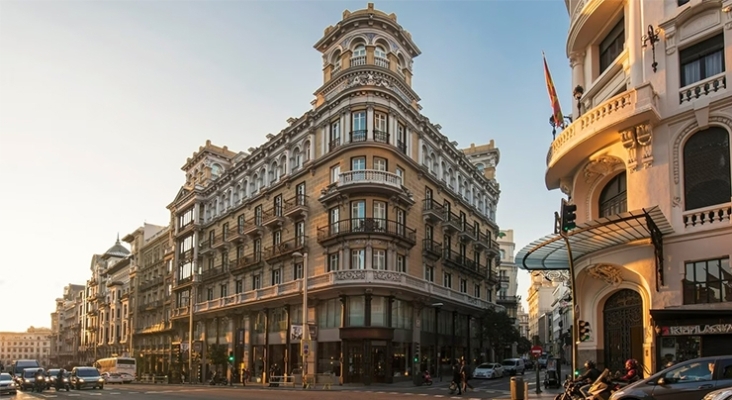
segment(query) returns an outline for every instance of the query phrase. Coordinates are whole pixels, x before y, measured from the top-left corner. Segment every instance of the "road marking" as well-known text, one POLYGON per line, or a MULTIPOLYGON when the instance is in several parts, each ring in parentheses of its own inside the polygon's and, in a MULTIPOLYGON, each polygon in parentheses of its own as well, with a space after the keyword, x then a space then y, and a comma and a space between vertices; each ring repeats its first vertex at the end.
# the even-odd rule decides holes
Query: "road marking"
POLYGON ((81 396, 80 394, 76 394, 72 393, 73 394, 69 394, 66 396, 72 397, 76 397, 81 396))
POLYGON ((56 395, 50 395, 40 394, 44 397, 49 398, 54 398, 59 396, 56 395))
POLYGON ((112 395, 118 395, 121 393, 117 392, 112 392, 108 394, 112 395))

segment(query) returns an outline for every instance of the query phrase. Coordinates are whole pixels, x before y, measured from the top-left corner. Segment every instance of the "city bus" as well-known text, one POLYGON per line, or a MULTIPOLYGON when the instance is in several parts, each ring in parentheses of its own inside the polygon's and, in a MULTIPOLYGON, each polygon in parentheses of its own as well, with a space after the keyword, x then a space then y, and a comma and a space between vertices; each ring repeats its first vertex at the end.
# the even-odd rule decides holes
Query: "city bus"
POLYGON ((99 371, 101 375, 106 372, 111 373, 116 373, 120 374, 125 373, 135 377, 136 373, 136 361, 134 358, 126 357, 111 357, 97 360, 94 365, 99 371))

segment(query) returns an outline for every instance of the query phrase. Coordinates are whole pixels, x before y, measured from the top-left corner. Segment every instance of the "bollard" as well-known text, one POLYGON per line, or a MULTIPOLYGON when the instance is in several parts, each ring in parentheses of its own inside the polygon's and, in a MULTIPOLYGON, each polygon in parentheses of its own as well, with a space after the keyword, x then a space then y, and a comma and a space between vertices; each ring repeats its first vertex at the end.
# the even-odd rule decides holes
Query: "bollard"
POLYGON ((510 378, 510 390, 511 400, 525 400, 526 396, 526 391, 527 385, 525 386, 524 382, 522 377, 516 376, 510 378))

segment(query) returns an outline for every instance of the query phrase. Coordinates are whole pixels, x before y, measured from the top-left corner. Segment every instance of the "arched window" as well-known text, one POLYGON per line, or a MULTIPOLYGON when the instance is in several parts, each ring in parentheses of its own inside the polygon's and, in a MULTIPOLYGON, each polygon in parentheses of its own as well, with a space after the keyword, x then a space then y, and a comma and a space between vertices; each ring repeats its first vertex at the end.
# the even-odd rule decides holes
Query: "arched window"
POLYGON ((719 127, 714 127, 697 132, 686 141, 683 151, 685 210, 692 210, 730 202, 732 195, 730 160, 730 136, 726 129, 719 127))
POLYGON ((600 194, 599 203, 599 217, 605 217, 622 213, 627 211, 627 188, 626 173, 622 172, 611 179, 605 186, 600 194))
POLYGON ((382 46, 379 45, 375 47, 374 54, 374 61, 376 65, 385 68, 389 68, 389 63, 386 52, 382 46))
POLYGON ((358 44, 354 49, 351 58, 351 66, 358 66, 366 64, 366 47, 362 44, 358 44))
POLYGON ((332 58, 332 62, 333 66, 332 73, 334 73, 338 72, 341 68, 342 63, 341 65, 342 56, 340 51, 335 51, 332 58))

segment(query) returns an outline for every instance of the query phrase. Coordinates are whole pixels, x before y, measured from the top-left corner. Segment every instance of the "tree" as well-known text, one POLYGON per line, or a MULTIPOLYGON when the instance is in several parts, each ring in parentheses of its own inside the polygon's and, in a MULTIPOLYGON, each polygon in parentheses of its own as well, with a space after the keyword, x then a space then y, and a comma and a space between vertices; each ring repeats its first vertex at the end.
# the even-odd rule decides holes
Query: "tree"
POLYGON ((486 309, 481 316, 481 324, 479 332, 484 343, 487 343, 497 356, 503 354, 503 350, 507 347, 518 341, 520 337, 519 333, 514 324, 514 319, 509 316, 506 312, 499 312, 492 309, 486 309))
POLYGON ((524 355, 522 354, 527 354, 530 350, 532 346, 532 342, 528 339, 525 337, 521 337, 518 339, 517 346, 517 350, 519 354, 524 355))

